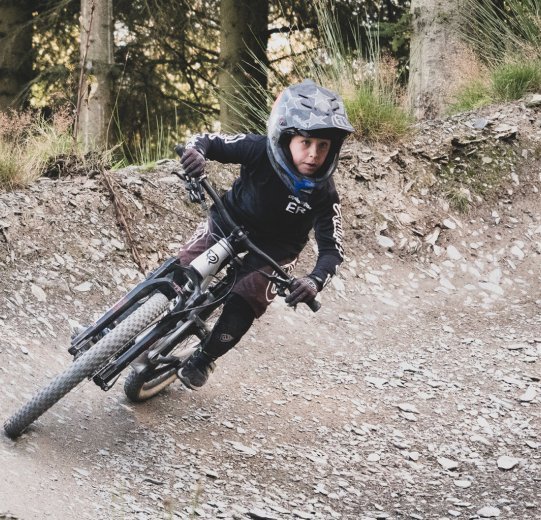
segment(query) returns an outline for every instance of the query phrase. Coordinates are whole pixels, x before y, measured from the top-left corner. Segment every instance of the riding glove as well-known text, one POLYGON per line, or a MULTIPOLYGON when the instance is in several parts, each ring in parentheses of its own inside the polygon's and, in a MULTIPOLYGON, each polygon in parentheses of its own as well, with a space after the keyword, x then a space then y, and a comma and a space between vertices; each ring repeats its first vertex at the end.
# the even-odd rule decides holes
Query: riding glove
POLYGON ((304 277, 295 279, 291 285, 290 290, 290 294, 285 298, 285 302, 292 306, 294 306, 300 303, 307 303, 313 301, 319 291, 319 288, 317 282, 309 276, 304 277))
POLYGON ((204 172, 206 162, 204 157, 196 148, 190 148, 185 151, 180 160, 185 173, 189 176, 197 178, 201 176, 204 172))

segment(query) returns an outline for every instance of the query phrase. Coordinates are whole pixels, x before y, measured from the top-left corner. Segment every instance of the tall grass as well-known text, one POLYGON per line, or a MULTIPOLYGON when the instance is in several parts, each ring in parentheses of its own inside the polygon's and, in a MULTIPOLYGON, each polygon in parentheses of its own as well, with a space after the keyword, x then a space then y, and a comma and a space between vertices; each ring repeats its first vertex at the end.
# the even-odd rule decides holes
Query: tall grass
POLYGON ((464 16, 464 31, 463 36, 482 59, 494 67, 510 60, 515 60, 517 56, 528 58, 541 57, 541 0, 506 0, 504 10, 495 6, 493 0, 465 0, 463 12, 464 16))
POLYGON ((398 63, 388 55, 383 54, 378 44, 379 38, 377 27, 369 33, 368 49, 363 49, 359 32, 354 32, 354 49, 348 49, 344 44, 344 39, 337 19, 323 0, 316 0, 315 4, 326 60, 322 63, 311 60, 309 71, 321 83, 329 86, 342 94, 350 120, 356 131, 357 137, 373 141, 392 141, 402 136, 409 130, 412 119, 403 106, 404 93, 398 82, 398 63))
POLYGON ((163 118, 157 116, 152 120, 148 104, 145 95, 146 127, 128 136, 124 134, 118 111, 118 99, 119 93, 115 102, 112 119, 110 124, 115 128, 119 144, 113 149, 114 163, 113 169, 122 168, 132 164, 142 165, 148 167, 152 167, 161 159, 174 157, 172 143, 178 142, 179 136, 185 132, 180 132, 177 116, 177 110, 175 106, 175 123, 173 127, 164 123, 163 118))
POLYGON ((318 18, 319 42, 311 34, 304 33, 302 43, 298 41, 289 41, 288 47, 293 57, 287 59, 288 70, 284 72, 274 70, 259 62, 256 66, 265 68, 272 88, 267 91, 255 93, 238 86, 236 103, 229 107, 247 127, 256 128, 260 133, 264 133, 270 107, 276 93, 293 83, 309 78, 326 87, 340 93, 344 100, 349 117, 356 130, 357 137, 374 141, 390 141, 398 138, 408 131, 412 120, 406 110, 402 107, 404 95, 397 79, 397 63, 381 53, 378 44, 377 28, 368 40, 369 49, 363 49, 359 32, 353 31, 354 39, 352 47, 347 47, 337 18, 324 0, 315 0, 314 4, 318 18), (267 99, 267 105, 255 104, 253 99, 267 99))
POLYGON ((152 167, 161 159, 174 157, 172 143, 177 142, 179 134, 178 130, 165 125, 162 118, 156 117, 153 125, 149 120, 147 123, 147 128, 135 135, 131 137, 129 146, 119 127, 119 132, 121 144, 116 147, 114 151, 115 161, 114 169, 122 168, 132 164, 143 165, 141 166, 152 167))
POLYGON ((451 107, 451 111, 469 110, 497 101, 507 101, 518 100, 527 94, 541 89, 541 0, 507 0, 505 10, 497 8, 491 0, 465 0, 463 31, 463 36, 485 66, 485 78, 475 78, 457 92, 455 104, 451 107))
POLYGON ((42 175, 52 163, 62 156, 66 156, 78 153, 71 134, 71 128, 72 120, 67 110, 59 110, 51 120, 46 120, 38 114, 30 112, 20 112, 0 113, 0 186, 8 188, 27 185, 42 175))

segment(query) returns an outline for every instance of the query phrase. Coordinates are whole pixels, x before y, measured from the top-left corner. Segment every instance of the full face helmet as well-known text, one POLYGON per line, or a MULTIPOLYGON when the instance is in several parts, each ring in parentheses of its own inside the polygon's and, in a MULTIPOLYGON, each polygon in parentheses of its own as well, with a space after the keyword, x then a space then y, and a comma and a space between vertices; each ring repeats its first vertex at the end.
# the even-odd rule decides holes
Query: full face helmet
POLYGON ((268 135, 267 152, 273 168, 292 193, 298 196, 323 186, 336 169, 340 150, 345 139, 354 130, 347 117, 342 100, 339 95, 318 85, 311 80, 304 80, 302 83, 290 86, 282 92, 275 102, 270 115, 267 126, 268 135), (289 144, 293 135, 301 135, 307 137, 315 137, 332 140, 329 152, 323 165, 315 175, 307 176, 300 173, 294 166, 289 148, 289 144))

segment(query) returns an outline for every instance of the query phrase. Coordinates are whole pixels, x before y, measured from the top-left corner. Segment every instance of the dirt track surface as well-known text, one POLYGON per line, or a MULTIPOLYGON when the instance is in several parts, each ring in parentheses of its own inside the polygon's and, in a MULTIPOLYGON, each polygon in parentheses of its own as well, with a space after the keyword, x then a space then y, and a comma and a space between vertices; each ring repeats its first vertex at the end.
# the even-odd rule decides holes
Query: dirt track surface
MULTIPOLYGON (((36 519, 152 519, 163 518, 348 519, 541 518, 541 426, 540 422, 541 336, 541 208, 537 192, 514 203, 486 209, 458 223, 442 245, 441 256, 402 259, 391 253, 366 252, 348 257, 341 274, 322 295, 323 310, 316 314, 276 302, 236 349, 221 360, 208 385, 197 393, 184 390, 178 382, 160 398, 139 406, 128 403, 119 384, 106 394, 89 382, 67 396, 16 442, 0 437, 0 518, 36 519)), ((4 287, 0 322, 3 331, 0 341, 0 416, 4 418, 69 362, 67 316, 80 319, 114 301, 116 294, 100 294, 86 309, 83 298, 68 301, 51 291, 46 296, 27 285, 17 296, 4 287), (54 316, 40 309, 54 309, 54 316)))
MULTIPOLYGON (((15 442, 0 434, 0 519, 239 519, 466 519, 489 518, 532 520, 541 519, 541 202, 541 136, 539 110, 517 103, 422 124, 409 141, 392 148, 350 143, 336 175, 343 202, 347 259, 338 277, 321 295, 323 307, 316 315, 300 307, 296 312, 277 301, 235 350, 222 359, 208 384, 198 393, 183 389, 178 382, 153 402, 135 406, 125 399, 120 381, 108 394, 89 382, 69 394, 15 442), (450 202, 470 205, 470 214, 456 214, 450 202)), ((111 174, 117 205, 100 177, 42 180, 27 189, 0 195, 0 423, 71 360, 66 350, 72 322, 88 323, 141 279, 116 213, 119 202, 141 258, 152 268, 171 255, 190 236, 202 215, 186 204, 184 189, 171 173, 172 163, 165 163, 156 171, 128 170, 111 174)), ((211 170, 211 179, 221 187, 229 186, 234 171, 211 170)), ((310 246, 296 272, 303 275, 314 261, 310 246)))

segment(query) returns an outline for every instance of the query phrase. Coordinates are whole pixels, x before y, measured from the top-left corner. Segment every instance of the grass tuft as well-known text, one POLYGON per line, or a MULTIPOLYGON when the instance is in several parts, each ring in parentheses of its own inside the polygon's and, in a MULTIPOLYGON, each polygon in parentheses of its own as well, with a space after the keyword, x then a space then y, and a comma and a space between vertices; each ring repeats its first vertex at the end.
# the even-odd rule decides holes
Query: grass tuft
POLYGON ((449 113, 454 113, 463 112, 471 110, 475 110, 488 105, 494 102, 494 96, 490 85, 483 81, 475 79, 470 83, 465 85, 454 95, 454 101, 449 108, 449 113))
POLYGON ((468 190, 461 188, 454 188, 449 190, 445 194, 447 199, 449 203, 452 208, 460 213, 464 214, 468 212, 470 208, 471 202, 471 197, 468 190))
POLYGON ((532 92, 539 92, 541 88, 541 61, 529 61, 524 57, 522 61, 516 61, 512 63, 504 63, 493 68, 489 73, 489 81, 474 79, 460 88, 454 96, 455 101, 449 108, 449 113, 454 113, 477 109, 498 101, 508 102, 517 100, 532 92))
POLYGON ((156 116, 153 124, 152 122, 148 105, 146 107, 146 128, 129 136, 125 135, 120 124, 120 119, 116 113, 113 116, 113 123, 116 127, 116 131, 121 143, 113 151, 115 159, 114 169, 122 168, 132 164, 141 165, 149 169, 154 167, 159 160, 174 157, 171 143, 179 142, 179 137, 182 133, 176 117, 176 108, 175 111, 175 123, 173 127, 164 123, 163 118, 156 116))
POLYGON ((11 189, 28 185, 43 175, 47 175, 56 177, 73 172, 96 167, 108 163, 108 153, 93 154, 87 157, 83 155, 79 146, 74 141, 72 131, 73 119, 67 107, 57 111, 50 119, 46 119, 41 115, 32 111, 0 113, 0 188, 11 189))
POLYGON ((517 61, 518 62, 502 64, 493 71, 492 76, 492 86, 494 94, 499 100, 506 101, 511 101, 521 99, 525 94, 541 89, 541 62, 537 62, 517 61))
POLYGON ((355 129, 355 136, 373 141, 387 142, 392 141, 406 134, 411 126, 411 118, 409 114, 387 96, 378 91, 373 85, 367 83, 354 93, 345 98, 346 109, 351 122, 355 129))

